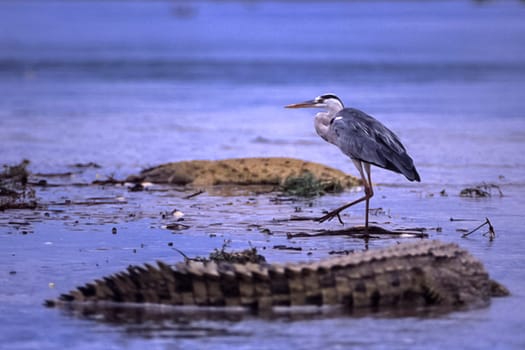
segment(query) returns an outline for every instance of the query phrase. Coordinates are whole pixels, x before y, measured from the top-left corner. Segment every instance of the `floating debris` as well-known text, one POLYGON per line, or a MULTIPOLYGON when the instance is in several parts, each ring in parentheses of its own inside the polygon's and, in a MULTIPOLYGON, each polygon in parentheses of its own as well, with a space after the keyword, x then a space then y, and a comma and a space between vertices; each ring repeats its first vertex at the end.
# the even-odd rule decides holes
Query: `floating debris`
POLYGON ((182 198, 185 199, 190 199, 199 195, 205 192, 204 190, 200 190, 198 191, 193 193, 182 198))
POLYGON ((419 228, 421 227, 412 228, 389 230, 376 226, 369 226, 368 228, 364 226, 356 226, 338 230, 317 230, 313 233, 300 232, 298 233, 287 233, 287 239, 298 238, 318 237, 325 236, 348 236, 356 238, 362 238, 367 239, 372 237, 387 236, 391 236, 397 238, 426 238, 430 235, 424 232, 427 228, 419 228))
POLYGON ((369 209, 369 214, 373 216, 389 216, 383 208, 379 207, 380 208, 373 208, 369 209))
POLYGON ((79 168, 83 168, 81 169, 88 168, 93 168, 97 169, 102 168, 99 164, 93 162, 89 162, 87 163, 77 163, 72 165, 72 167, 79 168))
MULTIPOLYGON (((60 173, 34 173, 33 175, 37 177, 43 177, 47 178, 54 177, 71 177, 75 175, 75 173, 71 172, 62 172, 60 173)), ((44 180, 39 180, 42 181, 46 181, 44 180)))
POLYGON ((94 185, 125 185, 126 182, 121 180, 116 179, 112 176, 110 176, 105 180, 95 180, 91 183, 94 185))
POLYGON ((273 249, 284 250, 302 251, 302 247, 298 247, 282 245, 275 245, 274 244, 273 249))
POLYGON ((503 193, 498 185, 492 184, 488 184, 484 183, 473 187, 469 187, 464 189, 459 193, 460 197, 475 198, 485 198, 492 197, 492 189, 496 189, 498 191, 499 197, 503 197, 503 193))
POLYGON ((259 227, 259 232, 260 232, 267 235, 273 235, 273 232, 268 228, 263 227, 259 227))
POLYGON ((489 235, 489 241, 493 241, 494 240, 496 236, 494 228, 488 218, 485 218, 485 222, 480 225, 474 229, 462 235, 462 238, 466 237, 473 233, 477 231, 481 228, 486 225, 488 225, 488 231, 483 234, 483 236, 489 235))
POLYGON ((351 249, 347 249, 343 250, 332 250, 327 253, 330 255, 347 255, 355 253, 355 250, 351 249))
POLYGON ((267 262, 266 261, 265 257, 257 253, 257 248, 249 248, 241 251, 233 252, 227 252, 226 249, 231 242, 226 239, 221 249, 214 248, 216 249, 209 254, 207 258, 200 257, 192 258, 189 257, 177 248, 172 248, 184 257, 185 261, 192 261, 207 262, 212 261, 217 262, 240 263, 238 264, 252 263, 256 263, 258 264, 267 262))
POLYGON ((174 219, 181 220, 184 215, 185 214, 181 211, 177 209, 174 209, 171 213, 172 216, 176 218, 174 219))
POLYGON ((190 227, 191 226, 179 223, 172 223, 170 224, 160 226, 162 227, 162 228, 174 231, 179 231, 189 229, 190 227))
POLYGON ((223 261, 233 263, 245 263, 249 262, 256 263, 262 263, 266 261, 265 257, 257 253, 256 248, 249 248, 241 251, 233 252, 226 252, 224 246, 221 250, 217 249, 209 255, 209 259, 216 262, 223 261))
POLYGON ((145 187, 140 183, 136 183, 129 187, 128 186, 128 191, 133 192, 135 192, 144 191, 145 187))
POLYGON ((87 198, 82 201, 73 201, 69 199, 66 199, 62 202, 52 202, 51 204, 58 206, 66 206, 79 205, 86 206, 109 205, 116 205, 127 204, 127 200, 123 197, 118 196, 116 197, 95 197, 87 198))
POLYGON ((466 188, 460 191, 460 197, 477 198, 484 198, 492 196, 489 192, 477 187, 473 188, 466 188))
POLYGON ((13 209, 35 209, 37 206, 35 191, 28 182, 29 173, 26 168, 29 164, 29 160, 23 160, 20 164, 12 166, 4 165, 4 171, 0 175, 0 210, 13 209))
POLYGON ((182 221, 184 220, 183 215, 184 217, 184 213, 181 211, 177 209, 173 209, 171 212, 165 211, 160 213, 162 219, 167 219, 171 217, 173 217, 177 220, 175 221, 182 221))
POLYGON ((450 219, 448 219, 452 222, 457 221, 477 221, 477 219, 460 218, 456 218, 450 217, 450 219))

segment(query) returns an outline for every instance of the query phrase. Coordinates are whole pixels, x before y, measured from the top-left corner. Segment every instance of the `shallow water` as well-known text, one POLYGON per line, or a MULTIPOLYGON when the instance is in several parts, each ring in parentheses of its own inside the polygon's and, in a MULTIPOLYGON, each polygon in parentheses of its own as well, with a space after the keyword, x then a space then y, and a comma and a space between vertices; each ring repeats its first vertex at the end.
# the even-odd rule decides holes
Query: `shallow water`
MULTIPOLYGON (((525 305, 524 265, 522 234, 525 191, 525 22, 525 7, 518 2, 423 2, 359 2, 322 4, 218 2, 115 2, 5 1, 0 3, 0 161, 11 164, 30 158, 33 173, 74 172, 71 177, 49 179, 56 183, 85 183, 112 175, 120 179, 145 167, 178 160, 257 156, 288 156, 321 162, 355 174, 352 164, 335 148, 321 141, 312 129, 312 110, 289 111, 281 107, 331 90, 351 105, 373 114, 398 133, 415 161, 424 182, 414 184, 395 174, 375 168, 373 178, 378 184, 372 207, 384 209, 370 219, 385 227, 426 227, 431 238, 458 242, 482 260, 493 277, 511 289, 512 297, 495 300, 489 308, 434 317, 344 317, 297 321, 248 318, 240 322, 204 320, 182 325, 110 325, 75 318, 41 307, 41 302, 80 284, 137 263, 161 259, 173 261, 182 259, 169 243, 191 256, 206 255, 229 239, 232 250, 255 246, 272 262, 324 258, 331 250, 364 249, 362 240, 344 237, 286 239, 286 232, 316 232, 318 224, 272 220, 298 215, 313 216, 359 195, 355 192, 296 202, 272 202, 272 195, 240 195, 229 197, 209 192, 186 201, 176 189, 135 193, 121 187, 83 187, 71 186, 36 188, 45 208, 34 212, 18 211, 0 212, 0 295, 4 302, 0 307, 0 345, 18 349, 69 347, 74 348, 231 348, 346 348, 399 349, 407 347, 522 348, 525 344, 522 310, 525 305), (459 198, 460 189, 484 182, 498 185, 504 194, 485 199, 459 198), (182 209, 190 229, 174 232, 162 228, 171 219, 163 219, 159 212, 182 209), (492 243, 479 232, 461 240, 461 230, 477 227, 488 216, 498 235, 492 243), (65 203, 100 197, 108 198, 116 204, 86 206, 65 203), (103 168, 79 170, 73 164, 96 162, 103 168), (274 245, 302 247, 301 252, 273 249, 274 245), (450 221, 452 217, 475 221, 450 221)), ((363 208, 357 207, 343 215, 346 225, 361 225, 363 208)), ((395 243, 393 239, 371 240, 370 248, 395 243)), ((340 229, 338 222, 330 222, 322 228, 340 229)))

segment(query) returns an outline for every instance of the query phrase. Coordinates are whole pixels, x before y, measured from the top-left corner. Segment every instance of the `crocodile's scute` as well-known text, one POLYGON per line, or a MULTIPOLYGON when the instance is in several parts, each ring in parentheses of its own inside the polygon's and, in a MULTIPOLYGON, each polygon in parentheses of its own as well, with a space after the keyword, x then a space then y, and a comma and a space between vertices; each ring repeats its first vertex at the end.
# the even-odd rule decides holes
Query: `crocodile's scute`
POLYGON ((307 263, 273 264, 259 264, 251 263, 241 264, 189 261, 171 266, 159 261, 157 266, 130 266, 126 271, 95 281, 63 295, 57 300, 47 302, 47 306, 63 306, 79 302, 119 302, 207 306, 242 306, 258 309, 267 309, 273 306, 316 305, 342 305, 351 309, 395 307, 414 307, 428 305, 443 305, 453 307, 472 305, 486 305, 496 290, 500 295, 509 293, 504 287, 491 280, 480 261, 455 244, 436 241, 420 241, 416 243, 410 243, 307 263))

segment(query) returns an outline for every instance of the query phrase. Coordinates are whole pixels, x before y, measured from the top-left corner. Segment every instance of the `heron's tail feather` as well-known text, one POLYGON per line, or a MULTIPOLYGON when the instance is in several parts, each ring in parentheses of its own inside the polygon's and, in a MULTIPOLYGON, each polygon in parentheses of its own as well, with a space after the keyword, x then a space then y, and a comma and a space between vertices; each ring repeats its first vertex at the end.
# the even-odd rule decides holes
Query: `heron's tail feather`
POLYGON ((377 165, 392 171, 397 172, 404 175, 409 181, 415 181, 419 182, 421 181, 419 173, 417 171, 412 159, 406 152, 401 154, 392 152, 389 157, 383 157, 384 164, 377 164, 377 165))

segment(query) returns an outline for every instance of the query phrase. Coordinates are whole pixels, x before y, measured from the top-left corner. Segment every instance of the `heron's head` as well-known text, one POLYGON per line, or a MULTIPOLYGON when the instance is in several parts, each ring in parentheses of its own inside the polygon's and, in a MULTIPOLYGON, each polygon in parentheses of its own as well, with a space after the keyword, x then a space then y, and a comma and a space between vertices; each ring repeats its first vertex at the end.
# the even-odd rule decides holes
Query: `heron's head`
POLYGON ((333 94, 324 94, 315 98, 315 99, 288 105, 284 108, 325 108, 332 111, 338 111, 344 108, 344 106, 340 98, 333 94))

